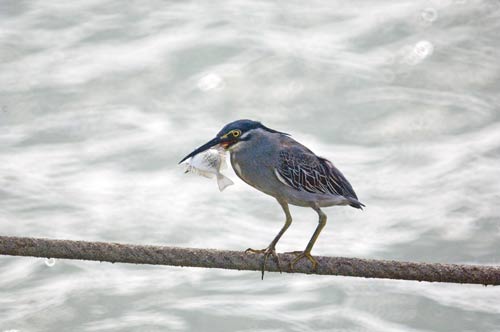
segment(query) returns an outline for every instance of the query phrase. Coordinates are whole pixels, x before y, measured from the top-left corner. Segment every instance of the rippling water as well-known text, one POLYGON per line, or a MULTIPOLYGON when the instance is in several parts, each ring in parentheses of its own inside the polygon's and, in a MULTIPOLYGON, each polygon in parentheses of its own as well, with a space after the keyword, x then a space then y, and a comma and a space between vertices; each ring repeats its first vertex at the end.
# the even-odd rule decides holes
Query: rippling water
MULTIPOLYGON (((0 234, 243 250, 249 247, 265 247, 281 227, 284 217, 276 201, 245 185, 230 170, 228 174, 237 184, 220 194, 214 181, 184 174, 176 163, 187 153, 210 138, 226 123, 239 118, 252 118, 289 133, 321 155, 333 160, 350 180, 367 208, 363 211, 342 207, 326 209, 330 220, 314 249, 316 254, 438 262, 500 264, 500 64, 500 2, 496 0, 283 2, 233 1, 190 2, 44 1, 0 0, 0 234)), ((0 257, 0 331, 47 331, 500 331, 500 288, 298 275, 268 274, 263 282, 258 273, 6 257, 0 257)), ((293 207, 294 223, 278 245, 278 251, 301 250, 318 222, 313 210, 293 207)))

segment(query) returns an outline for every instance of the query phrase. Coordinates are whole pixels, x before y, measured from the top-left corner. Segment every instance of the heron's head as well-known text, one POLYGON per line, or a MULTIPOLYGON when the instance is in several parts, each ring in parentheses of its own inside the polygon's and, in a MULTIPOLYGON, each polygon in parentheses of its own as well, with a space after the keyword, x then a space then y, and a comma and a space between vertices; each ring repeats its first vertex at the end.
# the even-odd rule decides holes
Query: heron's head
POLYGON ((260 129, 273 133, 286 134, 281 132, 271 129, 263 125, 259 122, 246 119, 242 119, 230 123, 224 126, 218 134, 213 139, 196 149, 181 160, 180 163, 189 158, 214 146, 218 145, 227 150, 228 149, 243 141, 247 141, 252 139, 252 131, 260 129))

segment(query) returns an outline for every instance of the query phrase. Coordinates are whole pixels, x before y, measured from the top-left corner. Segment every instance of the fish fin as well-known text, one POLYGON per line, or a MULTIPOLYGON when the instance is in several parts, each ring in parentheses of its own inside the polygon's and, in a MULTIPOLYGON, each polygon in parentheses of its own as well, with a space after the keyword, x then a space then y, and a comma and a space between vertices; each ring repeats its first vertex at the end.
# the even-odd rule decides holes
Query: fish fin
POLYGON ((227 165, 226 153, 224 149, 218 149, 218 151, 220 158, 220 170, 224 170, 228 168, 227 165))
POLYGON ((234 182, 232 180, 220 173, 217 176, 217 181, 219 189, 221 192, 226 188, 229 186, 234 184, 234 182))
POLYGON ((210 178, 209 179, 213 178, 213 174, 211 173, 202 172, 198 172, 197 174, 206 178, 210 178))
POLYGON ((227 163, 225 158, 223 158, 222 160, 221 158, 220 170, 226 170, 228 168, 227 163))
POLYGON ((213 178, 213 175, 215 174, 208 172, 196 169, 195 168, 193 173, 198 174, 196 175, 202 176, 206 178, 210 178, 209 179, 213 178))

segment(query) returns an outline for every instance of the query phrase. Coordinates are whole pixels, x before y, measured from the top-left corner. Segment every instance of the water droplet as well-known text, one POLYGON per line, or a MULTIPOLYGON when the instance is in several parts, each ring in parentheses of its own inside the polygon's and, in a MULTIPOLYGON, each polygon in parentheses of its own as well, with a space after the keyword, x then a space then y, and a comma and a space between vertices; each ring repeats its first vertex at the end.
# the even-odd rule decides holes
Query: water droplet
POLYGON ((425 21, 430 22, 434 22, 438 17, 437 11, 433 8, 425 8, 421 13, 421 18, 425 21))
POLYGON ((218 75, 214 73, 209 73, 199 79, 197 85, 200 90, 204 91, 208 91, 222 88, 224 84, 224 82, 222 78, 218 75))
POLYGON ((46 258, 45 261, 45 265, 49 267, 53 267, 55 265, 56 261, 54 258, 46 258))
POLYGON ((415 46, 413 51, 416 55, 422 59, 423 59, 429 56, 433 53, 434 48, 433 44, 428 41, 424 40, 423 41, 419 41, 415 46))
POLYGON ((433 44, 428 41, 424 40, 420 41, 413 46, 413 48, 409 49, 406 54, 402 60, 402 62, 411 65, 416 65, 432 54, 434 50, 433 44))

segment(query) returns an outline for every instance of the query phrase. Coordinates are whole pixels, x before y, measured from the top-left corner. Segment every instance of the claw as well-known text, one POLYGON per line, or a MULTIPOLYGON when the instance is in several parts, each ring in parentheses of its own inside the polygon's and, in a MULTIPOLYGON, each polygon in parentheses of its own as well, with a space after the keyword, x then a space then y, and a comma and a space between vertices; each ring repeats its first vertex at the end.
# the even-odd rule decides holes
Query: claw
POLYGON ((280 272, 281 274, 282 272, 281 266, 280 264, 280 260, 276 252, 274 247, 267 247, 269 248, 261 249, 255 249, 249 248, 244 252, 247 253, 264 254, 264 257, 262 265, 262 275, 261 277, 263 281, 265 269, 268 259, 270 255, 275 259, 277 265, 280 272))
POLYGON ((306 258, 311 262, 312 266, 312 270, 316 270, 316 269, 318 265, 318 261, 308 252, 304 251, 305 252, 291 252, 291 254, 297 254, 297 258, 296 256, 290 263, 290 269, 293 271, 295 264, 299 261, 304 258, 306 258))
POLYGON ((248 253, 259 254, 266 253, 264 252, 268 249, 267 248, 263 249, 255 249, 249 248, 245 250, 245 253, 248 254, 248 253))

